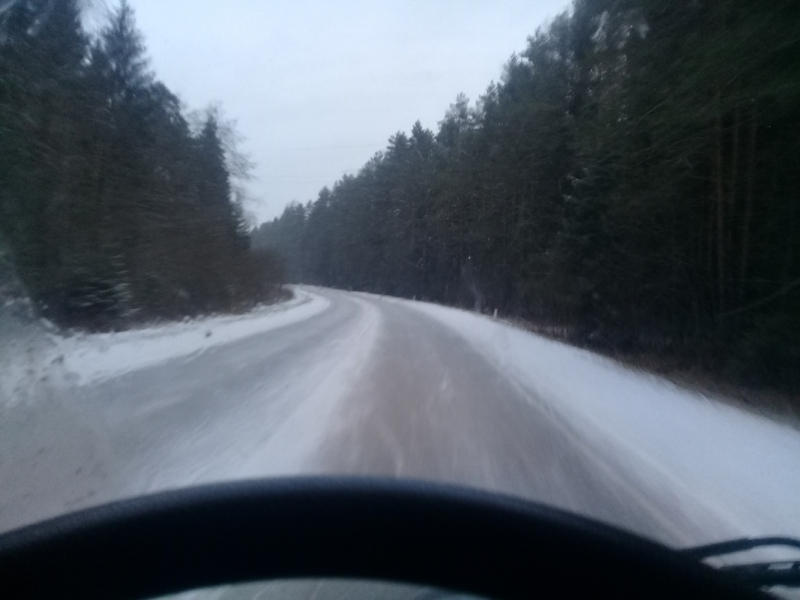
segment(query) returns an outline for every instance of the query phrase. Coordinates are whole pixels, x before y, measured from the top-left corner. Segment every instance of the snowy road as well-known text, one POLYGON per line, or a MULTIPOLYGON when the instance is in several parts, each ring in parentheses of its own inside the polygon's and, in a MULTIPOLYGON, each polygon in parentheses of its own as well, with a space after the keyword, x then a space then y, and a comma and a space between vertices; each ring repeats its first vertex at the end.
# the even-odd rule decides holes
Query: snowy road
POLYGON ((651 377, 630 372, 607 361, 475 315, 425 304, 312 288, 312 300, 257 319, 207 321, 163 334, 119 334, 95 354, 89 341, 63 342, 68 382, 41 390, 37 401, 5 406, 0 421, 0 531, 73 509, 131 495, 200 483, 271 475, 331 473, 388 475, 459 483, 523 496, 601 519, 678 546, 743 535, 800 533, 796 493, 800 488, 800 436, 796 430, 690 395, 651 377))

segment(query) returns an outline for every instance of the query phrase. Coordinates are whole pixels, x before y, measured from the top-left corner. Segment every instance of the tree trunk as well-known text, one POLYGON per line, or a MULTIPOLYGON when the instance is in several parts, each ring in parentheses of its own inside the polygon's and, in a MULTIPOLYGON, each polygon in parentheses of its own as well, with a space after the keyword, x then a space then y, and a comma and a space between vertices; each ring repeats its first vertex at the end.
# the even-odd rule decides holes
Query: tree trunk
MULTIPOLYGON (((717 276, 718 312, 723 312, 725 308, 725 234, 724 188, 723 132, 721 115, 718 115, 716 122, 716 212, 717 244, 717 276)), ((717 105, 719 110, 720 91, 717 91, 717 105)))
MULTIPOLYGON (((726 243, 726 247, 733 252, 734 248, 733 242, 735 217, 736 213, 736 203, 738 174, 740 147, 740 130, 741 126, 740 117, 741 117, 738 105, 734 112, 731 167, 729 186, 728 213, 731 226, 728 230, 726 243)), ((731 267, 733 270, 733 263, 731 267)))
POLYGON ((739 278, 740 282, 739 286, 738 303, 742 304, 744 301, 749 253, 750 222, 752 218, 752 208, 755 173, 756 154, 757 144, 757 131, 758 123, 755 117, 752 118, 750 130, 750 142, 748 162, 747 187, 745 202, 744 215, 742 223, 742 241, 740 262, 739 269, 739 278))

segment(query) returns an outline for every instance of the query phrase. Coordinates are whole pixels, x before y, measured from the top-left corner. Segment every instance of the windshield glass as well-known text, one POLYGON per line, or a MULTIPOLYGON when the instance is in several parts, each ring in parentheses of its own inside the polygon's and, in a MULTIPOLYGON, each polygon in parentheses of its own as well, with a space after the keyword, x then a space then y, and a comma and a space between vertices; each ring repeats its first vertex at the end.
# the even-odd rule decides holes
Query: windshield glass
POLYGON ((800 39, 800 4, 795 0, 621 0, 473 2, 167 2, 159 0, 0 0, 0 532, 117 499, 207 483, 293 475, 383 476, 458 484, 528 499, 602 521, 678 548, 765 534, 800 537, 800 39))
POLYGON ((189 591, 174 595, 160 597, 159 600, 304 600, 312 598, 316 600, 481 600, 481 597, 434 588, 404 584, 358 580, 283 580, 242 584, 189 591))

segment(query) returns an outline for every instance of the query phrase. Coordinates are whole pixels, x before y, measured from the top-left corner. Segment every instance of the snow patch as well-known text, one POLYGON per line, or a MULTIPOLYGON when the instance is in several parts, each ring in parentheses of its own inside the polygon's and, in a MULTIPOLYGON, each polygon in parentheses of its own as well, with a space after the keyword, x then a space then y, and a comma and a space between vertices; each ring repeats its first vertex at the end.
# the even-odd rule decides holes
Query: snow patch
POLYGON ((331 304, 324 297, 302 290, 295 290, 295 298, 283 303, 261 307, 243 315, 227 315, 188 320, 121 332, 93 334, 82 334, 69 337, 51 336, 53 344, 51 360, 61 360, 69 375, 75 379, 78 385, 84 385, 139 369, 156 365, 175 358, 196 356, 208 349, 292 324, 311 317, 325 310, 331 304))
POLYGON ((6 300, 0 308, 0 388, 0 408, 9 407, 19 403, 29 402, 38 395, 41 388, 63 379, 63 371, 62 362, 56 352, 56 345, 48 332, 56 330, 49 322, 34 317, 30 301, 26 299, 6 300))

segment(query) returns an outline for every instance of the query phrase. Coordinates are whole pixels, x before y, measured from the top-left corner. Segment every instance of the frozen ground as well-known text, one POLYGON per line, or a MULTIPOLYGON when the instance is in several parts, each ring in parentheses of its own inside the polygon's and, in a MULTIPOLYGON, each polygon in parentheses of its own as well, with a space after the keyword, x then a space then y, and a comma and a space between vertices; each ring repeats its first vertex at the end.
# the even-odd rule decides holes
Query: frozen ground
POLYGON ((689 545, 742 535, 782 534, 800 537, 800 434, 795 430, 677 388, 657 378, 627 370, 606 359, 531 334, 483 316, 428 304, 311 288, 300 288, 294 302, 238 317, 220 317, 120 333, 62 338, 43 329, 33 336, 35 349, 22 363, 0 356, 6 363, 28 365, 3 374, 5 399, 0 414, 0 531, 72 509, 135 494, 205 482, 274 475, 326 473, 375 474, 453 482, 523 496, 613 523, 674 545, 689 545))

